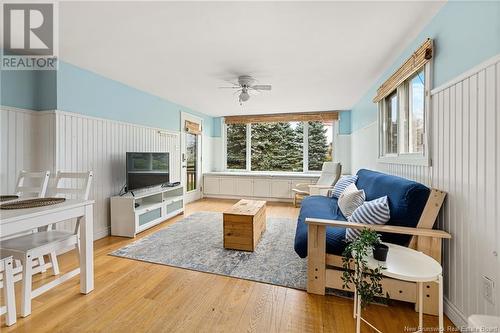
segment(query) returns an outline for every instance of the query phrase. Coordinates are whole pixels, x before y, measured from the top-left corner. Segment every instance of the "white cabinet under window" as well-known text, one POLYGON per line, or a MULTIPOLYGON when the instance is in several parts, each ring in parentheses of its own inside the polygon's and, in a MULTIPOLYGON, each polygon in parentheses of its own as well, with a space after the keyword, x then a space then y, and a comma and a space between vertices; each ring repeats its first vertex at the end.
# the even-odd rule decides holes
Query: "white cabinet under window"
POLYGON ((204 197, 262 199, 272 201, 291 201, 292 197, 292 189, 299 183, 306 183, 315 184, 320 174, 313 174, 259 173, 215 172, 204 174, 204 197))

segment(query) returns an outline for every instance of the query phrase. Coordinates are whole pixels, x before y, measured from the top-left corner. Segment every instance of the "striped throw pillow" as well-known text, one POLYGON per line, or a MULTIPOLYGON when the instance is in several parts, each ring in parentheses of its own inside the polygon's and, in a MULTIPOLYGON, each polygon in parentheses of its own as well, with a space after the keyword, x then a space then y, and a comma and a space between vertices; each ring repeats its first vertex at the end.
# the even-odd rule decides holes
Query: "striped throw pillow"
POLYGON ((351 216, 353 212, 365 202, 365 194, 364 190, 358 190, 355 184, 351 184, 343 191, 338 200, 338 205, 343 215, 347 218, 351 216))
MULTIPOLYGON (((368 224, 384 224, 388 222, 390 218, 390 212, 387 195, 386 196, 370 201, 365 202, 365 203, 356 209, 348 219, 349 222, 354 222, 368 224)), ((351 241, 355 240, 361 233, 361 230, 357 229, 346 229, 346 240, 351 241)))
POLYGON ((343 191, 351 184, 355 184, 359 176, 355 175, 351 175, 349 176, 342 176, 337 182, 331 191, 329 196, 332 197, 339 198, 343 191))

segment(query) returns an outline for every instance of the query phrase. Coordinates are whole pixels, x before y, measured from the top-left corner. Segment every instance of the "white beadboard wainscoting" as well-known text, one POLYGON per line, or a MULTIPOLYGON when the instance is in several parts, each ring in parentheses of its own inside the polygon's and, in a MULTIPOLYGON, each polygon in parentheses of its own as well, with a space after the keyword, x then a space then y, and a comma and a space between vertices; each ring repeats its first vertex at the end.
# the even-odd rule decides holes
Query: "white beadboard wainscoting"
MULTIPOLYGON (((159 151, 170 152, 171 176, 171 182, 180 181, 180 144, 179 133, 117 121, 91 117, 66 112, 56 111, 54 115, 56 126, 56 169, 78 171, 93 170, 94 176, 91 198, 96 201, 94 208, 94 232, 97 237, 103 237, 109 235, 110 217, 109 197, 117 195, 126 181, 126 152, 137 151, 159 151)), ((70 228, 73 226, 68 224, 65 228, 70 228)))
POLYGON ((2 106, 0 112, 0 193, 5 194, 14 193, 16 187, 17 177, 20 170, 34 170, 43 169, 48 165, 52 166, 55 164, 48 161, 53 158, 52 151, 47 145, 53 140, 53 136, 46 133, 53 133, 54 129, 47 121, 47 118, 38 112, 2 106), (41 128, 47 128, 49 131, 41 131, 41 128))
MULTIPOLYGON (((10 193, 14 191, 18 172, 23 169, 30 170, 50 170, 53 175, 57 170, 78 172, 91 170, 95 173, 90 197, 96 201, 94 208, 94 238, 98 239, 108 235, 110 222, 109 197, 118 194, 126 179, 125 152, 130 151, 170 151, 171 181, 180 181, 180 133, 161 129, 59 111, 31 111, 2 107, 1 116, 1 186, 1 193, 10 193)), ((73 230, 73 222, 60 223, 57 228, 73 230)))
POLYGON ((462 75, 449 83, 431 91, 432 99, 430 143, 432 163, 432 167, 377 163, 377 123, 373 124, 355 132, 352 136, 353 172, 366 167, 412 179, 448 192, 448 196, 439 218, 439 225, 452 234, 453 239, 444 242, 444 267, 446 313, 457 325, 462 325, 468 316, 476 313, 500 315, 500 213, 500 114, 500 55, 462 75), (483 295, 483 276, 494 280, 493 303, 487 301, 483 295))

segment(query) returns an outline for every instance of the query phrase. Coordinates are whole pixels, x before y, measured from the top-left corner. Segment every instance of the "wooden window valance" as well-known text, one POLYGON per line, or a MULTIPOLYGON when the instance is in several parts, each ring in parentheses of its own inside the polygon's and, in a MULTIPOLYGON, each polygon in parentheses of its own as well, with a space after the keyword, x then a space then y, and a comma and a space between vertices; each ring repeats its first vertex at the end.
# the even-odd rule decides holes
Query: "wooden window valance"
POLYGON ((431 60, 433 55, 433 40, 429 38, 412 54, 412 56, 407 59, 401 67, 394 73, 377 89, 377 94, 372 101, 376 103, 378 102, 387 96, 399 86, 403 82, 422 68, 425 64, 431 60))
POLYGON ((256 115, 234 116, 229 116, 225 117, 225 124, 241 124, 252 123, 275 122, 280 122, 303 121, 333 121, 338 120, 338 111, 324 111, 322 112, 315 112, 293 113, 276 114, 256 115))
POLYGON ((185 131, 196 135, 201 135, 202 133, 202 131, 201 124, 187 120, 185 122, 185 131))

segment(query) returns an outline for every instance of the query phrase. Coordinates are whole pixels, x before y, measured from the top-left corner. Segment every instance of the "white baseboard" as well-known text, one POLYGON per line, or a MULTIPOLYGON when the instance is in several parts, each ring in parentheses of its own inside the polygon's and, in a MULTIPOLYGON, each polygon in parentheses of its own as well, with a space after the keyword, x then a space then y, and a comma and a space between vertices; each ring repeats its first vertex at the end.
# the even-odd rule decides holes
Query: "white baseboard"
POLYGON ((103 229, 98 231, 94 231, 93 235, 94 241, 108 236, 110 235, 110 230, 111 230, 110 226, 107 226, 107 227, 103 229))
POLYGON ((467 327, 467 319, 465 315, 460 311, 459 312, 458 308, 445 297, 444 298, 444 312, 449 319, 453 322, 453 324, 459 328, 462 327, 467 327))

